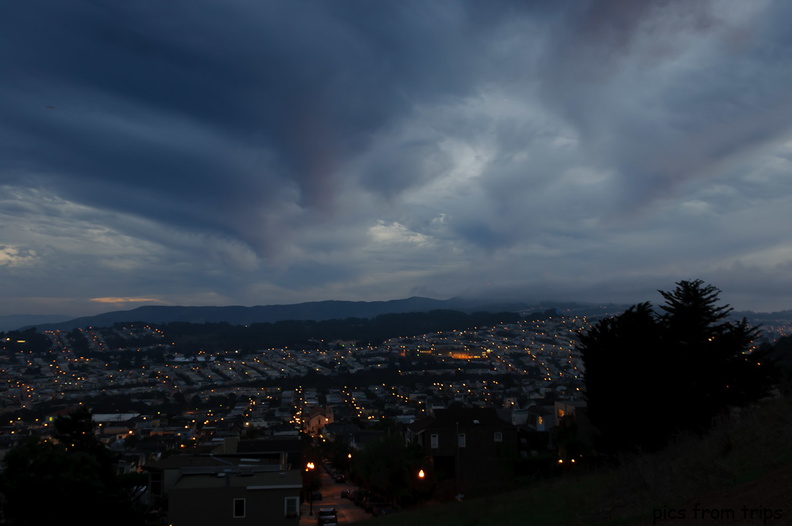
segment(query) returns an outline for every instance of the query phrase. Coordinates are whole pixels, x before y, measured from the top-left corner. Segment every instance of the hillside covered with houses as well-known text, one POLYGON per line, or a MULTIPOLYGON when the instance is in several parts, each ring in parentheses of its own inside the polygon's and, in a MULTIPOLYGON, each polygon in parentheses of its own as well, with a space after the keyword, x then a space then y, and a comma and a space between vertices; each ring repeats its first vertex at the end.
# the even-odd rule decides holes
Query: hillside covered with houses
POLYGON ((377 341, 311 339, 292 346, 246 350, 235 348, 201 348, 183 353, 163 327, 133 324, 101 329, 6 333, 2 356, 2 446, 8 451, 30 437, 52 437, 58 421, 87 408, 96 439, 113 455, 116 475, 137 477, 128 494, 149 523, 187 524, 208 516, 217 524, 267 520, 267 524, 297 524, 319 479, 306 465, 316 466, 381 503, 368 513, 405 508, 427 500, 451 500, 491 490, 493 479, 505 487, 555 475, 568 467, 597 461, 591 446, 596 430, 590 425, 583 391, 583 365, 577 348, 578 334, 591 325, 593 319, 548 312, 492 325, 390 337, 377 341))

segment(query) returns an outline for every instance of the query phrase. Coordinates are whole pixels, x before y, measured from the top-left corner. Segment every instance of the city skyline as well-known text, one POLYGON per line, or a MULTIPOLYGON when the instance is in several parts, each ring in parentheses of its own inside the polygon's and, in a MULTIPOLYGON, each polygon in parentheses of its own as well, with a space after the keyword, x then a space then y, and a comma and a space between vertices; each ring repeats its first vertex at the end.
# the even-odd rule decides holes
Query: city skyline
POLYGON ((565 3, 525 2, 275 2, 141 2, 128 5, 43 0, 0 7, 0 95, 0 314, 59 314, 77 317, 147 305, 275 305, 327 300, 380 301, 419 296, 438 298, 491 295, 525 301, 655 302, 679 280, 702 279, 722 290, 721 299, 738 310, 773 311, 792 309, 792 237, 787 226, 792 203, 792 102, 788 61, 792 38, 784 24, 792 9, 787 2, 634 2, 611 0, 565 3))

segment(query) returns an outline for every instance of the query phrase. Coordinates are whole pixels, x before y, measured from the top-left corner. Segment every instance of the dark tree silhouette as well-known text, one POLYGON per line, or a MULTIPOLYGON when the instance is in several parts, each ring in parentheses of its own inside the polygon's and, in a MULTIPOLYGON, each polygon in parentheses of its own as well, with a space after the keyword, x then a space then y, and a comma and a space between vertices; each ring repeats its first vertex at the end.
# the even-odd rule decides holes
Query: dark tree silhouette
POLYGON ((54 424, 55 430, 53 436, 60 442, 70 451, 82 451, 92 453, 95 449, 103 447, 95 435, 96 424, 93 420, 91 411, 88 407, 81 405, 68 414, 59 416, 55 420, 54 424))
POLYGON ((665 431, 669 425, 667 413, 662 410, 663 395, 670 371, 661 371, 669 365, 663 360, 660 342, 660 328, 649 303, 641 303, 630 308, 622 314, 602 320, 581 336, 579 347, 584 362, 585 374, 584 379, 590 420, 600 432, 600 449, 610 451, 630 449, 634 445, 653 449, 659 447, 665 440, 665 431))
POLYGON ((5 499, 4 510, 6 517, 16 524, 29 525, 66 522, 66 517, 72 517, 77 523, 86 524, 91 522, 81 522, 102 504, 97 497, 101 496, 103 485, 98 475, 99 469, 98 462, 86 453, 70 453, 60 444, 29 438, 9 451, 3 461, 5 467, 0 482, 5 499))
POLYGON ((115 473, 113 456, 94 435, 91 413, 87 408, 82 407, 70 415, 56 419, 54 439, 28 438, 9 450, 3 460, 3 469, 0 475, 0 491, 3 495, 3 508, 6 518, 19 525, 34 525, 54 523, 71 523, 87 525, 112 523, 123 525, 142 524, 142 516, 136 508, 124 483, 115 473))
POLYGON ((649 303, 636 304, 621 315, 601 320, 581 336, 579 347, 585 366, 584 380, 590 420, 600 431, 600 449, 606 451, 637 449, 654 450, 663 447, 674 434, 681 431, 699 432, 707 429, 715 417, 734 406, 745 404, 766 395, 772 387, 774 367, 763 351, 753 351, 752 344, 760 332, 745 321, 725 321, 732 309, 728 305, 718 306, 720 290, 699 280, 679 282, 672 292, 659 291, 665 300, 661 314, 654 312, 649 303))
POLYGON ((420 466, 428 464, 421 449, 415 445, 406 445, 399 434, 387 434, 367 444, 360 450, 354 453, 351 462, 351 471, 362 487, 380 494, 393 502, 409 498, 415 489, 414 481, 420 466))
POLYGON ((680 388, 672 392, 674 401, 679 408, 678 421, 682 429, 699 431, 707 428, 711 419, 731 407, 746 404, 768 394, 775 379, 775 371, 766 351, 754 350, 753 343, 759 335, 759 328, 749 325, 746 319, 739 321, 725 321, 732 309, 727 305, 718 306, 720 290, 699 280, 678 282, 676 290, 668 292, 659 291, 667 302, 660 307, 665 313, 658 317, 663 331, 664 345, 678 366, 676 380, 680 388))

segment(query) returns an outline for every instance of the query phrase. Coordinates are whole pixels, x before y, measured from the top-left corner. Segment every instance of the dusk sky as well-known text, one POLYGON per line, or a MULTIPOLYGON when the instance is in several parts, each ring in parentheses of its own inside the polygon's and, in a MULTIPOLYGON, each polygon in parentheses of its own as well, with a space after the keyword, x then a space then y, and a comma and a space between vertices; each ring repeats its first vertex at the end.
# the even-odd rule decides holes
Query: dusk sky
POLYGON ((721 299, 739 310, 792 310, 792 1, 677 1, 227 0, 25 0, 0 3, 0 314, 91 314, 146 305, 266 305, 330 299, 387 300, 417 295, 440 298, 498 292, 513 299, 660 303, 657 289, 670 290, 679 279, 701 279, 722 289, 721 299))

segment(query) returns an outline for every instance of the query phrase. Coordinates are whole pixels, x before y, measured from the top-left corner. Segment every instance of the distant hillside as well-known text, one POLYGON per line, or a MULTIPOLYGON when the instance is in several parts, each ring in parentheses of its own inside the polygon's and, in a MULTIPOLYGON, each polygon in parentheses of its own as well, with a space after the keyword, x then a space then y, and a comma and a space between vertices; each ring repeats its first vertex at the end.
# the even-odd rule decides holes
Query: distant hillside
MULTIPOLYGON (((80 327, 110 327, 117 323, 132 322, 142 322, 160 324, 176 322, 199 323, 228 323, 234 325, 248 325, 254 323, 272 323, 280 321, 319 321, 350 318, 373 318, 380 315, 439 310, 453 310, 467 313, 482 312, 533 312, 555 309, 562 314, 595 317, 618 314, 624 311, 630 305, 602 304, 545 301, 539 302, 510 302, 488 299, 453 298, 444 300, 421 297, 384 301, 342 301, 334 300, 282 305, 252 306, 144 306, 129 310, 108 312, 98 315, 71 319, 66 316, 46 316, 22 315, 0 316, 0 332, 35 327, 42 329, 54 329, 69 330, 80 327)), ((755 323, 783 320, 792 320, 792 310, 772 313, 758 313, 750 311, 733 312, 731 317, 738 318, 746 317, 750 322, 755 323)))
POLYGON ((234 325, 247 325, 255 323, 272 323, 280 321, 324 320, 354 318, 373 318, 380 315, 439 310, 455 310, 468 313, 477 312, 517 312, 537 308, 528 304, 516 303, 492 303, 454 298, 447 300, 441 300, 419 297, 398 300, 366 302, 362 301, 322 301, 288 305, 203 307, 173 306, 145 306, 125 311, 114 311, 94 316, 78 318, 58 323, 41 323, 36 326, 41 329, 54 329, 69 330, 80 327, 110 327, 117 323, 130 322, 142 322, 160 324, 176 322, 199 323, 228 323, 234 325))
POLYGON ((788 369, 792 369, 792 336, 786 336, 779 339, 774 344, 770 355, 771 359, 775 360, 779 365, 788 369))
POLYGON ((733 318, 746 318, 754 323, 758 323, 770 321, 787 320, 792 320, 792 310, 784 310, 786 311, 768 312, 740 311, 733 311, 730 316, 733 318))
POLYGON ((18 329, 24 327, 38 326, 40 324, 50 324, 68 321, 71 317, 60 315, 5 315, 0 317, 0 332, 18 329))

